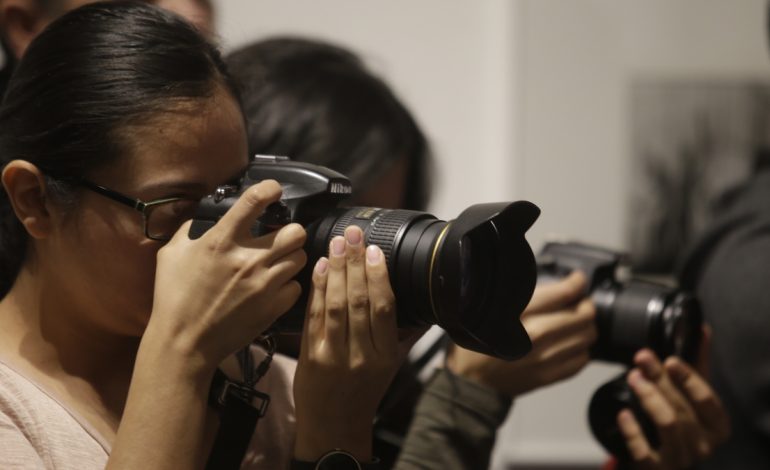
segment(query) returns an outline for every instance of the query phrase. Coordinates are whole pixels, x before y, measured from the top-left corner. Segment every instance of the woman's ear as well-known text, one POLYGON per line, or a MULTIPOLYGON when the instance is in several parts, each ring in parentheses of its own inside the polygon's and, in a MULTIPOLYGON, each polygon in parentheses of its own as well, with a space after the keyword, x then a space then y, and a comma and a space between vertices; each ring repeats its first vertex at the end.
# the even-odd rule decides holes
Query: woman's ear
POLYGON ((2 184, 9 198, 12 207, 17 217, 31 237, 38 239, 46 238, 50 233, 52 225, 51 215, 46 203, 46 187, 44 175, 34 164, 21 160, 13 160, 7 164, 2 173, 2 184))
POLYGON ((35 0, 0 0, 0 31, 4 36, 12 52, 17 59, 21 58, 27 48, 32 41, 50 21, 49 17, 45 15, 42 9, 35 0))

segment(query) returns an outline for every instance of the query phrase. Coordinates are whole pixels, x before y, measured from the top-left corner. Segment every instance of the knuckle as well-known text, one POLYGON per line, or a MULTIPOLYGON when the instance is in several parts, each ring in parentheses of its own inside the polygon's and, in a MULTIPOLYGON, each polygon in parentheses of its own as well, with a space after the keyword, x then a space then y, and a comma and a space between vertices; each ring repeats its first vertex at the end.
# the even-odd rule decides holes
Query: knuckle
POLYGON ((372 309, 375 314, 380 316, 393 315, 395 314, 395 303, 393 299, 378 299, 372 303, 372 309))
POLYGON ((359 353, 352 355, 350 361, 349 365, 349 369, 355 374, 366 372, 371 366, 370 362, 364 354, 359 353))
POLYGON ((368 310, 370 302, 367 294, 359 292, 360 293, 353 293, 349 298, 348 302, 351 309, 360 310, 368 310))
POLYGON ((231 248, 232 244, 230 239, 222 235, 219 231, 210 230, 204 235, 205 239, 204 248, 208 255, 213 256, 219 255, 227 252, 231 248))
POLYGON ((347 306, 346 302, 340 299, 336 298, 327 299, 326 308, 327 314, 335 316, 339 316, 343 315, 347 313, 347 306))
POLYGON ((312 306, 307 310, 307 314, 309 318, 309 319, 316 320, 320 319, 323 315, 324 313, 323 309, 318 307, 319 306, 312 306))

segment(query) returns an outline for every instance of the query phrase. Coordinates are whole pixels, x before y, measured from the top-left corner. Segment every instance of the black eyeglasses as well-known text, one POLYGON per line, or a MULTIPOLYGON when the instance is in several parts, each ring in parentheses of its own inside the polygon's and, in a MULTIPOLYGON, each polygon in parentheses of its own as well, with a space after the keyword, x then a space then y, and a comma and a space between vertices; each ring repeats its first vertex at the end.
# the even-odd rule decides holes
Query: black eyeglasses
POLYGON ((166 241, 170 240, 182 224, 193 217, 198 206, 200 200, 180 197, 163 198, 145 202, 139 199, 133 198, 83 179, 79 179, 75 184, 134 209, 142 214, 144 223, 144 233, 147 238, 158 241, 166 241))

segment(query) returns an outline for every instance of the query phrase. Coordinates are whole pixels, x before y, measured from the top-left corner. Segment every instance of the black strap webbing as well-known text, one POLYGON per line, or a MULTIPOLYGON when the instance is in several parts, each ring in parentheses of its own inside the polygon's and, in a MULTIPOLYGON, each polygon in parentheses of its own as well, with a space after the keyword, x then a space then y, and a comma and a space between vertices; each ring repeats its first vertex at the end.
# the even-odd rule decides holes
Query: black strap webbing
POLYGON ((250 387, 230 381, 222 371, 217 369, 214 376, 209 396, 209 404, 218 411, 220 418, 220 423, 212 450, 206 466, 206 470, 235 470, 239 469, 244 458, 258 421, 266 412, 270 399, 269 395, 257 391, 250 387), (252 405, 253 399, 262 400, 258 407, 252 405))

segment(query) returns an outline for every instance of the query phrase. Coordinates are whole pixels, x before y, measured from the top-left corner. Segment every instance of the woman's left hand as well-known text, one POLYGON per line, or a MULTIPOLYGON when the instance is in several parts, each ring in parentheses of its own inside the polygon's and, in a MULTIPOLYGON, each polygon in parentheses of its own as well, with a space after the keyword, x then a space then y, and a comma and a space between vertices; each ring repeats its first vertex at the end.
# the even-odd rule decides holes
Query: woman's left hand
MULTIPOLYGON (((636 468, 662 470, 685 469, 710 456, 714 448, 726 440, 730 432, 729 418, 720 400, 703 376, 678 357, 670 357, 662 364, 653 352, 648 349, 643 349, 637 353, 634 359, 636 368, 629 373, 628 381, 646 413, 655 425, 660 437, 660 446, 657 450, 650 445, 630 410, 623 410, 618 416, 618 425, 626 440, 627 445, 636 468)), ((708 349, 710 334, 706 329, 702 346, 701 363, 705 374, 705 353, 708 349)))
POLYGON ((313 462, 330 450, 338 448, 350 452, 361 461, 371 460, 372 426, 377 407, 400 364, 405 351, 413 342, 413 338, 405 344, 399 344, 394 293, 390 286, 384 255, 377 245, 364 249, 363 233, 357 226, 346 228, 345 237, 336 237, 331 241, 329 259, 320 258, 313 270, 313 287, 310 295, 294 389, 297 423, 295 459, 313 462))

